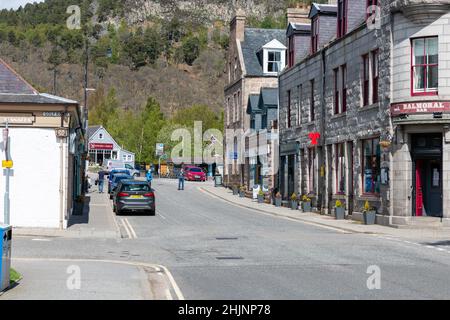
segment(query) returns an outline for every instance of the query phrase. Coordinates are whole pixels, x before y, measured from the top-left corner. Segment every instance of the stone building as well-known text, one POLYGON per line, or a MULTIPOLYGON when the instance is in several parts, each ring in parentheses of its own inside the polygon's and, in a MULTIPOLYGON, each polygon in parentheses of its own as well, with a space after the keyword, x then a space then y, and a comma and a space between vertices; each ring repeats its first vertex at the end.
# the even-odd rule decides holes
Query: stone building
MULTIPOLYGON (((278 74, 284 67, 286 63, 285 30, 247 28, 245 24, 246 18, 242 12, 238 12, 230 24, 230 39, 227 63, 227 73, 228 81, 224 90, 225 96, 225 105, 224 172, 224 186, 243 185, 249 188, 253 185, 250 181, 251 167, 254 163, 255 158, 249 150, 250 142, 250 121, 251 115, 247 113, 247 103, 252 95, 259 95, 262 88, 277 88, 278 82, 278 74)), ((273 179, 266 179, 268 184, 273 184, 273 179)))
MULTIPOLYGON (((448 1, 385 1, 377 5, 377 1, 355 0, 338 0, 336 4, 321 5, 313 3, 309 13, 311 33, 292 33, 292 27, 288 26, 288 36, 294 37, 296 43, 303 43, 308 49, 290 46, 292 41, 288 41, 288 52, 294 51, 294 60, 279 76, 280 177, 279 185, 285 199, 293 192, 311 196, 315 209, 324 213, 333 214, 336 200, 343 201, 347 214, 360 221, 363 204, 367 201, 377 209, 377 224, 406 224, 417 221, 416 216, 436 216, 450 218, 450 133, 450 96, 449 5, 448 1)), ((296 29, 307 30, 306 24, 296 29)))

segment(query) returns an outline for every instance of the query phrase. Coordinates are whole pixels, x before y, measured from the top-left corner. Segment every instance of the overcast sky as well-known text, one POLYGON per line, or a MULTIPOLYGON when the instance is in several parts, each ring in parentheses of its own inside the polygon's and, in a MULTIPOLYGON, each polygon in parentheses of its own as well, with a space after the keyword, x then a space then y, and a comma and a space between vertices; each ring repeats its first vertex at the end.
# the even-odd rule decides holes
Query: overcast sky
POLYGON ((0 0, 0 9, 17 9, 18 7, 22 5, 23 6, 28 3, 39 2, 43 2, 43 0, 4 0, 0 0))

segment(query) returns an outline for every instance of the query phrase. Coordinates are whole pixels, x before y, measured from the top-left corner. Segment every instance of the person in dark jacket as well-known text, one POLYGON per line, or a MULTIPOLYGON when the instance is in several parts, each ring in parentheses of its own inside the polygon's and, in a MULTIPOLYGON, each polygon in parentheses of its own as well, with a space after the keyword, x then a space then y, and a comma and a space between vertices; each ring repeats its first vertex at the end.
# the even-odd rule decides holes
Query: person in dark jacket
POLYGON ((98 181, 99 189, 98 187, 99 193, 104 193, 103 190, 105 177, 106 173, 106 172, 102 170, 98 172, 98 181))
POLYGON ((184 174, 184 170, 185 169, 181 168, 178 173, 178 178, 179 182, 178 186, 178 190, 184 190, 184 182, 185 178, 184 174))

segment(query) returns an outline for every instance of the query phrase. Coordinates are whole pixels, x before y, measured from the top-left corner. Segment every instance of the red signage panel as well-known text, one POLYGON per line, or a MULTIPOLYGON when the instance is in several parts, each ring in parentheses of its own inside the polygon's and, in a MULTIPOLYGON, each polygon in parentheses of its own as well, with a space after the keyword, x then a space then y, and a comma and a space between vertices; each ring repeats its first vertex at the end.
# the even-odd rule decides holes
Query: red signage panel
POLYGON ((90 143, 89 145, 89 149, 94 150, 113 150, 113 144, 99 143, 90 143))
POLYGON ((391 104, 391 115, 396 116, 402 114, 427 113, 444 112, 450 112, 450 101, 446 102, 433 102, 421 102, 403 103, 391 104))
POLYGON ((317 146, 320 138, 321 136, 319 132, 311 132, 310 134, 309 132, 309 137, 311 141, 311 145, 313 146, 317 146))

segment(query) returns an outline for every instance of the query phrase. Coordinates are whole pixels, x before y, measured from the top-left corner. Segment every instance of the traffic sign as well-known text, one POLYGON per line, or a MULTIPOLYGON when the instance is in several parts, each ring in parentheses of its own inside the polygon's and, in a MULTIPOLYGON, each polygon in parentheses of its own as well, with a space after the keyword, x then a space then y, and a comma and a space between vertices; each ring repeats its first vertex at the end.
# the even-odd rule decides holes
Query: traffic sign
POLYGON ((162 156, 164 153, 164 144, 162 143, 157 143, 156 146, 156 155, 158 156, 162 156))

